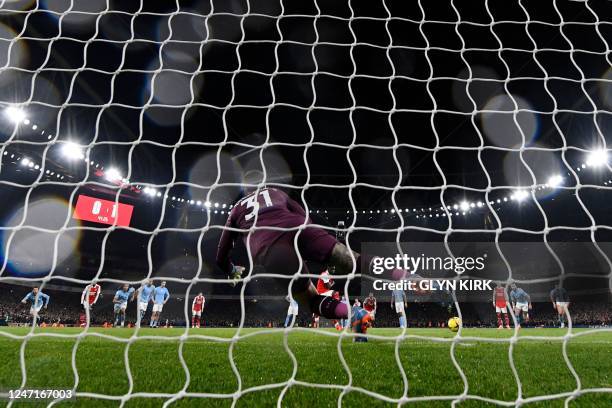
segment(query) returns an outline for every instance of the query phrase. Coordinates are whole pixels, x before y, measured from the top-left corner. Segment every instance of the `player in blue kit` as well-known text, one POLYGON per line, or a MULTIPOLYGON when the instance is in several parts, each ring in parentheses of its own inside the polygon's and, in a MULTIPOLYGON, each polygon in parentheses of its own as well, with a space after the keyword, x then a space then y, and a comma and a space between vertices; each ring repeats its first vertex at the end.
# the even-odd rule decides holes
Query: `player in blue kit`
POLYGON ((32 317, 32 324, 35 325, 36 319, 40 311, 43 307, 46 309, 48 305, 50 298, 49 296, 40 291, 38 287, 34 287, 21 301, 21 303, 26 304, 27 300, 31 302, 30 314, 32 317))
POLYGON ((132 301, 134 298, 134 288, 130 287, 126 282, 116 293, 113 299, 115 320, 114 318, 114 328, 119 326, 124 327, 125 317, 128 301, 132 301))
POLYGON ((138 306, 138 312, 139 310, 137 326, 140 326, 141 322, 145 315, 148 307, 149 302, 152 301, 152 295, 155 289, 155 287, 149 279, 137 290, 138 306))
POLYGON ((285 329, 286 328, 293 325, 296 321, 299 309, 298 303, 295 299, 291 299, 288 295, 286 299, 289 303, 287 314, 284 325, 285 329))
POLYGON ((154 288, 152 296, 154 304, 153 305, 150 327, 158 327, 160 314, 164 306, 170 297, 168 289, 166 287, 166 282, 162 281, 159 287, 154 288))
POLYGON ((532 308, 531 300, 530 295, 526 293, 523 289, 518 287, 514 282, 511 285, 510 299, 514 313, 516 317, 517 321, 517 329, 520 329, 523 322, 529 322, 529 312, 532 308))
POLYGON ((395 289, 392 293, 391 302, 391 306, 396 312, 398 316, 400 328, 407 328, 407 323, 405 311, 405 307, 407 307, 407 299, 406 295, 404 291, 400 289, 395 289))

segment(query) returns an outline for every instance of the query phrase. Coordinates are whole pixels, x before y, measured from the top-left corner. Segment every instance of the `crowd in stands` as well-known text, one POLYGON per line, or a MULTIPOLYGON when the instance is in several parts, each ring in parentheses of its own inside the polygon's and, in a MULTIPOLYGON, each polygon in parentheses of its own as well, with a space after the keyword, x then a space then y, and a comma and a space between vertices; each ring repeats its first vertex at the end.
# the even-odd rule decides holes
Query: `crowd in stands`
MULTIPOLYGON (((202 326, 207 327, 235 327, 241 324, 246 327, 282 327, 286 315, 288 303, 283 299, 266 300, 246 299, 242 302, 238 299, 213 299, 207 300, 202 319, 202 326)), ((82 318, 83 310, 80 304, 80 291, 43 290, 51 297, 48 309, 43 309, 40 314, 40 321, 48 324, 59 323, 69 326, 79 324, 82 318)), ((30 306, 19 303, 31 288, 24 286, 0 284, 0 325, 11 324, 22 324, 32 322, 29 312, 30 306)), ((459 315, 452 305, 437 303, 410 303, 406 311, 409 327, 445 327, 448 318, 459 315)), ((573 302, 570 307, 570 313, 574 326, 612 326, 612 305, 609 300, 590 302, 586 300, 573 302)), ((493 327, 495 323, 495 313, 490 304, 476 303, 461 303, 461 317, 466 327, 493 327)), ((187 311, 187 319, 191 319, 191 300, 185 309, 185 300, 177 297, 172 297, 164 308, 161 317, 162 327, 168 319, 168 325, 178 327, 185 325, 185 311, 187 311)), ((530 322, 524 326, 540 327, 541 326, 557 326, 557 314, 549 302, 533 303, 530 322)), ((101 325, 113 322, 112 294, 104 294, 95 306, 91 315, 91 325, 101 325)), ((388 301, 379 301, 375 326, 380 327, 398 327, 398 317, 388 301)), ((302 327, 308 327, 312 322, 312 315, 302 307, 295 324, 302 327)), ((136 320, 136 301, 128 304, 127 321, 133 324, 136 320)), ((321 320, 320 327, 331 327, 331 322, 321 320)), ((148 324, 148 319, 152 310, 148 310, 143 324, 148 324)))

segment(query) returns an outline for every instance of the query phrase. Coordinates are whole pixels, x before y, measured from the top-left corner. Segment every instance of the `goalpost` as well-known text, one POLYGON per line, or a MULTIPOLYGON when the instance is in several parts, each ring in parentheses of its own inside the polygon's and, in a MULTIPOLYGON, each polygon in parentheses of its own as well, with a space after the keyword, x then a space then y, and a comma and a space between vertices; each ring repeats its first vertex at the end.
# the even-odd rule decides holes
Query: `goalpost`
MULTIPOLYGON (((110 234, 125 228, 145 235, 148 273, 134 285, 152 277, 182 284, 183 279, 153 273, 153 248, 156 235, 163 231, 198 233, 197 273, 188 283, 183 297, 185 321, 190 322, 192 289, 197 283, 231 283, 230 279, 206 275, 201 245, 205 231, 222 227, 236 194, 214 198, 216 189, 236 188, 241 180, 226 179, 228 148, 242 149, 236 156, 254 152, 266 183, 299 190, 305 209, 315 215, 326 208, 308 208, 308 189, 347 190, 349 207, 334 213, 344 223, 325 226, 333 233, 350 235, 360 231, 377 230, 358 221, 358 217, 380 214, 393 218, 394 228, 379 228, 396 233, 397 240, 407 231, 437 234, 446 242, 452 233, 489 233, 498 241, 504 232, 533 234, 548 247, 549 235, 563 229, 585 232, 607 263, 605 274, 585 274, 612 289, 612 262, 599 246, 600 236, 611 229, 590 206, 592 192, 604 194, 612 187, 605 122, 612 109, 612 63, 610 51, 610 6, 592 1, 555 0, 471 1, 377 1, 325 2, 251 1, 139 2, 128 4, 108 0, 56 1, 0 0, 0 189, 26 191, 23 207, 2 224, 0 282, 48 285, 87 285, 90 281, 57 274, 56 268, 76 254, 79 234, 94 230, 104 232, 97 249, 104 260, 110 234), (542 202, 552 190, 572 193, 587 223, 576 226, 552 225, 542 202), (341 150, 349 175, 347 183, 312 181, 313 152, 320 148, 341 150), (93 220, 107 225, 87 228, 72 217, 84 186, 112 189, 115 202, 94 201, 93 220), (124 190, 159 203, 160 213, 147 230, 131 225, 124 210, 138 218, 138 207, 120 202, 124 190), (141 179, 136 159, 143 149, 169 149, 163 161, 171 173, 161 181, 141 179), (213 152, 201 179, 182 178, 181 149, 209 148, 213 152), (279 154, 265 155, 279 148, 299 149, 306 174, 304 184, 293 186, 279 154), (515 227, 501 210, 521 201, 543 220, 538 228, 515 227), (364 159, 398 174, 392 182, 363 181, 355 154, 367 149, 364 159), (166 226, 165 218, 175 204, 201 209, 203 225, 166 226), (429 157, 432 176, 441 184, 406 185, 405 180, 420 163, 406 164, 413 153, 429 157), (447 163, 450 151, 464 165, 481 172, 485 181, 480 187, 462 185, 447 163), (357 204, 358 188, 372 188, 389 197, 391 205, 363 208, 357 204), (69 204, 33 201, 34 190, 56 187, 67 193, 69 204), (102 159, 102 148, 124 148, 120 170, 102 159), (467 228, 463 216, 487 213, 490 226, 467 228), (436 200, 416 206, 403 203, 406 197, 440 192, 436 200), (82 166, 79 178, 69 165, 55 162, 57 152, 82 166), (500 181, 494 166, 522 176, 500 181), (587 141, 566 123, 578 119, 587 141), (453 129, 452 119, 470 128, 465 134, 453 129), (77 108, 88 112, 84 120, 72 115, 77 108), (190 197, 188 189, 199 189, 205 193, 190 197), (557 173, 540 164, 552 161, 557 173), (540 128, 546 128, 550 134, 539 139, 540 128), (460 200, 461 193, 480 198, 460 200), (427 128, 426 136, 412 134, 427 128), (498 152, 514 159, 499 159, 498 152), (600 169, 597 178, 588 173, 600 169)), ((352 334, 337 332, 339 357, 350 381, 332 386, 295 380, 299 363, 286 341, 293 328, 285 329, 285 349, 295 367, 288 381, 261 386, 256 390, 281 389, 278 406, 293 385, 342 390, 337 405, 353 390, 389 403, 477 400, 503 406, 563 398, 566 404, 585 393, 611 393, 612 388, 585 389, 568 355, 568 342, 577 336, 570 328, 563 340, 563 360, 577 383, 572 392, 523 398, 522 384, 512 356, 517 337, 479 340, 508 343, 508 358, 518 390, 517 401, 502 401, 471 394, 468 380, 454 353, 463 331, 451 340, 451 359, 465 386, 461 395, 413 397, 399 352, 401 343, 412 336, 405 330, 395 338, 395 358, 404 383, 402 397, 394 398, 355 386, 340 344, 352 334)), ((75 338, 72 356, 75 396, 127 402, 134 397, 129 347, 141 337, 138 328, 128 339, 93 331, 88 325, 80 334, 48 333, 44 336, 75 338), (90 335, 126 344, 124 357, 130 392, 121 397, 80 391, 76 357, 80 342, 90 335)), ((164 407, 183 398, 226 398, 235 402, 246 392, 232 352, 244 335, 246 284, 240 290, 241 325, 230 341, 228 359, 239 386, 231 395, 188 392, 190 375, 182 347, 191 337, 223 342, 228 340, 190 332, 165 341, 177 342, 186 379, 183 389, 174 395, 152 394, 137 397, 167 398, 164 407)), ((27 385, 25 346, 38 335, 33 326, 24 337, 0 330, 0 338, 20 340, 21 386, 27 385)), ((100 284, 119 285, 125 280, 101 277, 102 263, 94 277, 100 284)), ((293 276, 283 276, 289 290, 293 276)), ((342 276, 350 280, 361 277, 354 273, 342 276)))

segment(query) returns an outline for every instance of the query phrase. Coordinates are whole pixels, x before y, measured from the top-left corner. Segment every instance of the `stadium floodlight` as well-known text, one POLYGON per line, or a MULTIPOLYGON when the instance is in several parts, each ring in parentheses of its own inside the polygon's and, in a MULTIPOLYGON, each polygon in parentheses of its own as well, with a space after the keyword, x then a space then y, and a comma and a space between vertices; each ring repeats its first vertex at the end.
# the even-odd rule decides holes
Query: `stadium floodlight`
POLYGON ((73 142, 68 142, 63 144, 61 151, 63 156, 69 159, 84 159, 84 156, 85 157, 81 148, 79 145, 73 142))
POLYGON ((470 206, 468 202, 464 201, 463 200, 460 204, 460 209, 465 212, 465 211, 469 210, 470 206))
MULTIPOLYGON (((589 154, 587 158, 586 165, 592 167, 599 167, 608 163, 608 157, 606 149, 599 149, 594 151, 589 154)), ((584 164, 582 168, 585 168, 584 164)))
POLYGON ((205 204, 206 207, 211 207, 211 202, 210 201, 206 201, 205 204))
POLYGON ((453 207, 454 210, 456 210, 460 207, 456 204, 454 204, 453 207))
POLYGON ((109 169, 105 171, 104 175, 106 179, 107 180, 112 182, 123 179, 120 173, 117 169, 113 168, 109 168, 109 169))
POLYGON ((30 160, 27 158, 23 158, 21 161, 21 165, 26 166, 30 163, 30 160))
POLYGON ((154 189, 149 187, 145 187, 143 190, 144 193, 150 196, 154 197, 157 193, 158 192, 154 189))
POLYGON ((528 196, 529 194, 527 191, 523 190, 517 190, 511 197, 511 199, 520 202, 524 201, 528 196))
POLYGON ((15 106, 10 106, 5 109, 5 116, 10 120, 16 124, 18 124, 22 122, 26 119, 26 115, 25 112, 21 109, 15 106))
POLYGON ((558 175, 554 175, 549 178, 547 182, 547 186, 552 187, 550 188, 555 188, 561 185, 562 185, 564 180, 562 176, 558 175))

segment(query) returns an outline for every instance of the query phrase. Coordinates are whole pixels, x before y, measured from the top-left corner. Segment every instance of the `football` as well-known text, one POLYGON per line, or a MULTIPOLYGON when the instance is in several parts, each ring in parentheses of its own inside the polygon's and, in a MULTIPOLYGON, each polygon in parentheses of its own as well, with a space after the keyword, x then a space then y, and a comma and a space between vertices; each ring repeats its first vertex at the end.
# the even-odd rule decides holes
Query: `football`
POLYGON ((452 332, 456 332, 458 331, 461 324, 461 319, 457 317, 453 317, 448 320, 448 327, 452 332))

